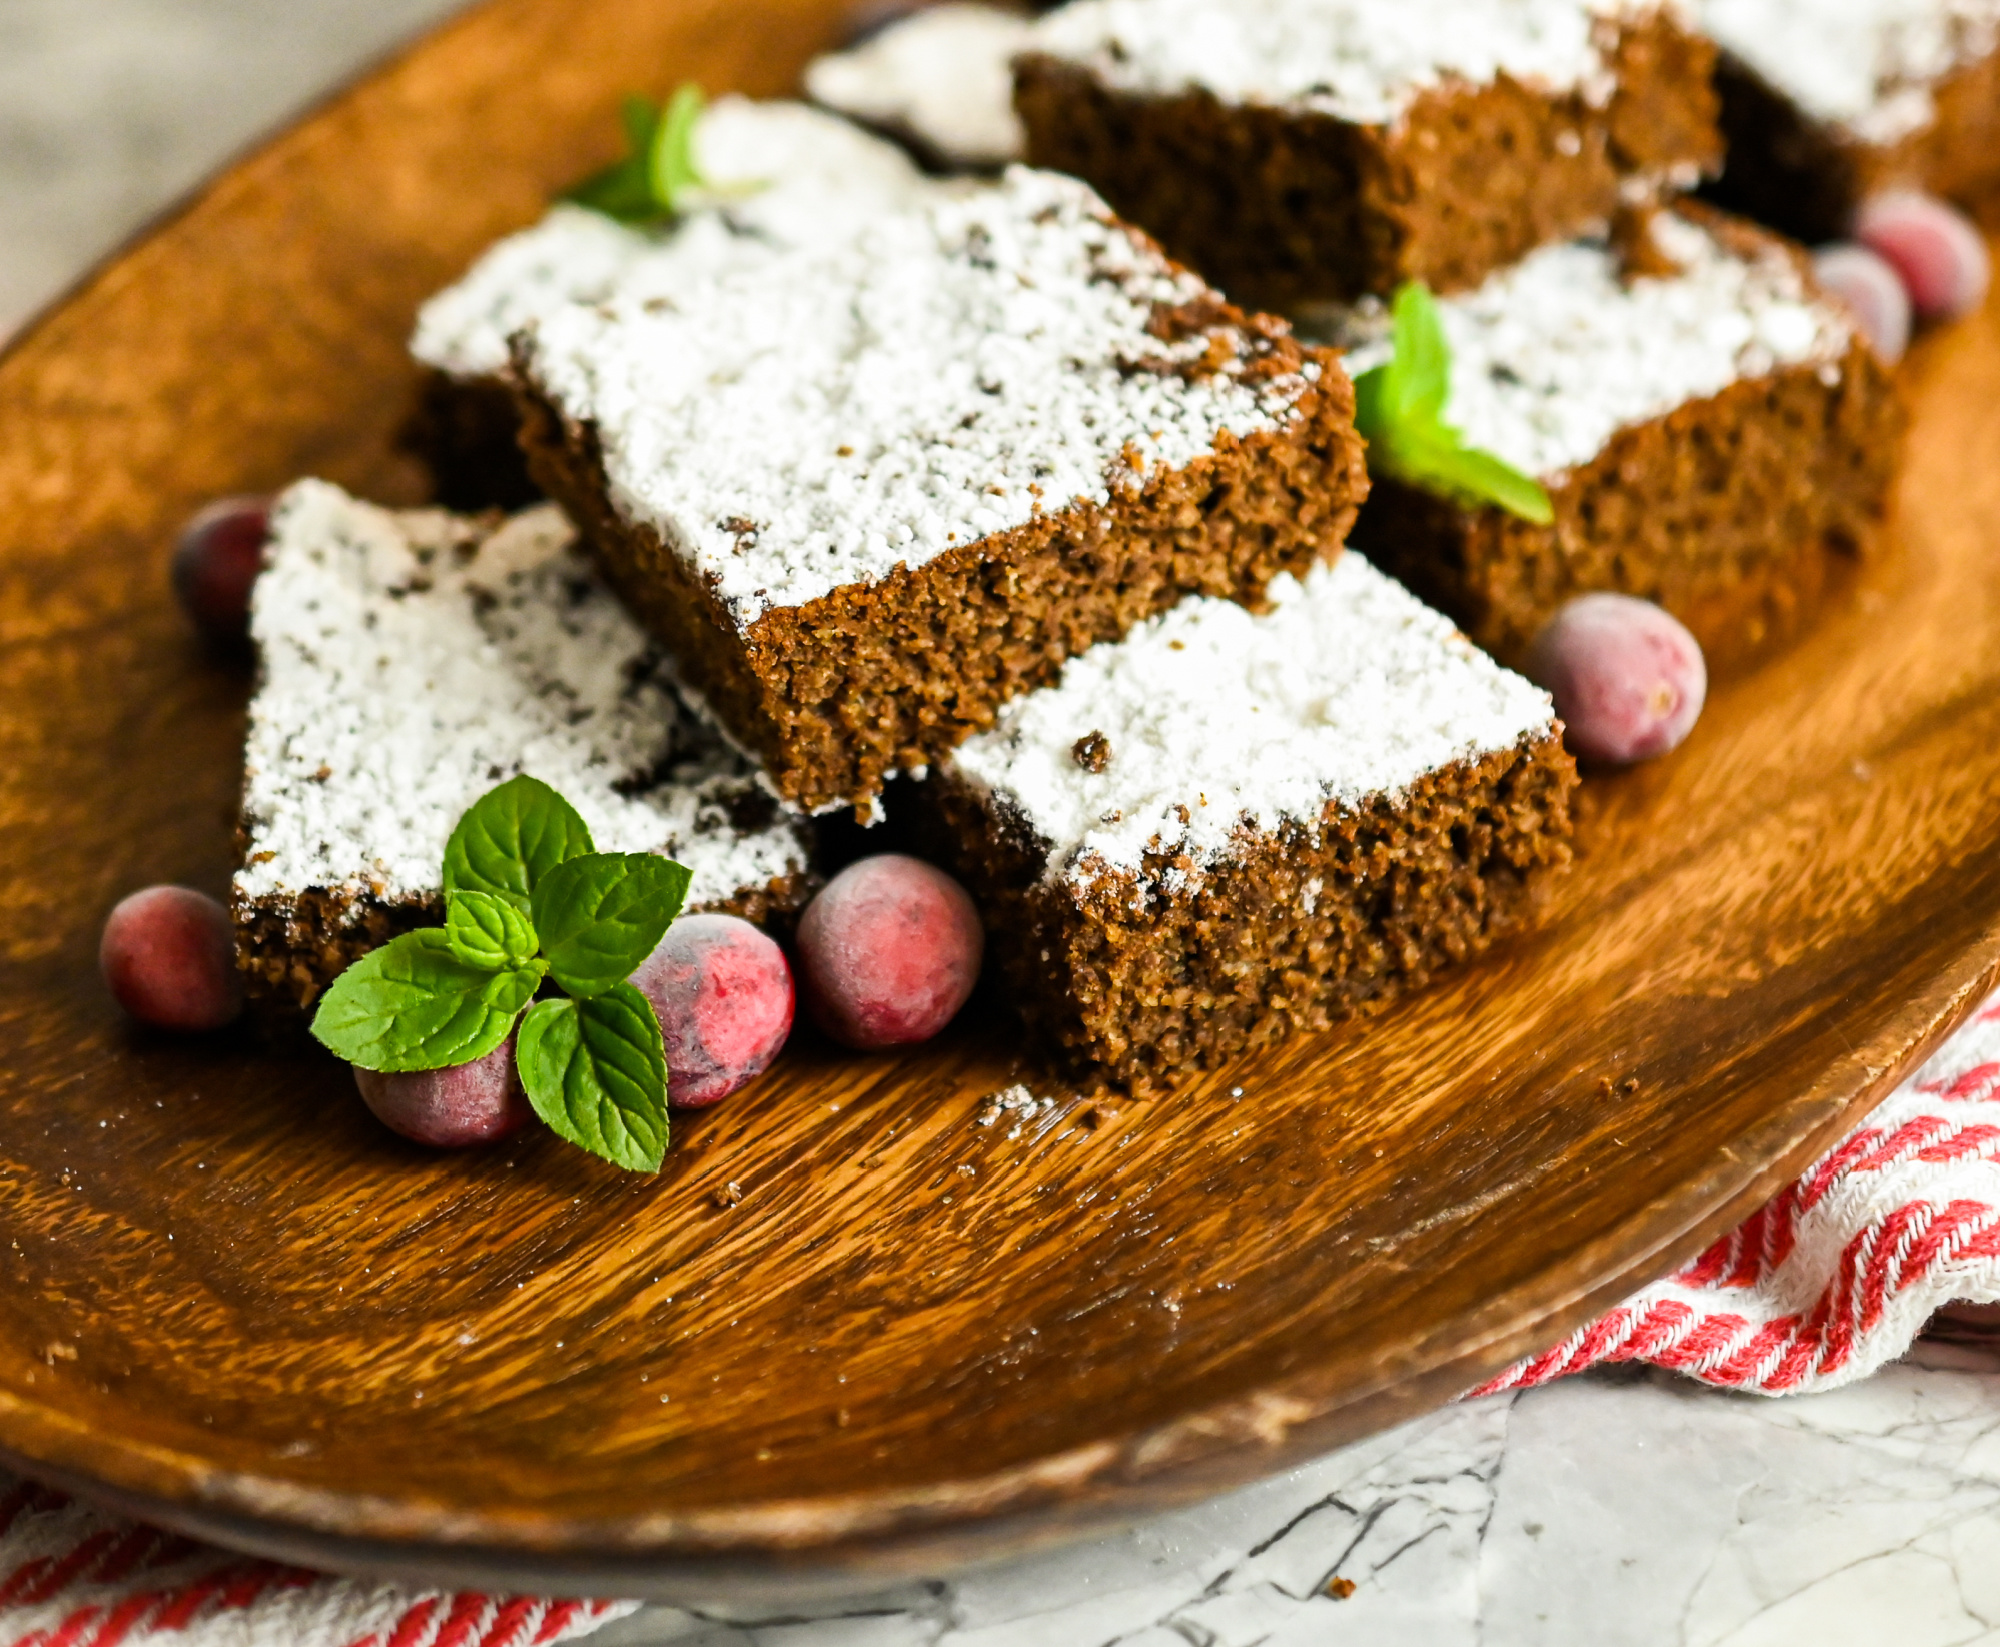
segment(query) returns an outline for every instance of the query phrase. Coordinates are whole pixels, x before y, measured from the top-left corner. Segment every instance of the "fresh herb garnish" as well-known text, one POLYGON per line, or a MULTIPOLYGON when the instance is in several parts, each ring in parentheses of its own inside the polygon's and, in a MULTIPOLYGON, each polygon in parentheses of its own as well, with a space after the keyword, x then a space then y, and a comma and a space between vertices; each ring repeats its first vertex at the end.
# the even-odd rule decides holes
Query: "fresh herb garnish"
POLYGON ((1394 356, 1356 379, 1356 427, 1369 444, 1369 463, 1381 472, 1413 486, 1475 505, 1491 503, 1539 526, 1554 522, 1550 497, 1539 483, 1487 452, 1466 446, 1461 432, 1445 421, 1450 389, 1450 350, 1433 297, 1424 284, 1412 281, 1396 292, 1392 312, 1394 356))
POLYGON ((473 1061, 499 1048, 521 1021, 515 1056, 524 1086, 536 1113, 561 1137, 630 1171, 657 1171, 668 1141, 668 1077, 663 1037, 651 1005, 627 979, 657 946, 685 901, 690 871, 676 862, 650 854, 598 854, 583 819, 555 789, 523 775, 488 793, 460 819, 443 857, 446 925, 405 934, 353 963, 335 979, 315 1014, 311 1032, 333 1052, 359 1067, 385 1073, 435 1070, 473 1061), (567 994, 536 1001, 546 982, 567 994))
POLYGON ((580 183, 562 198, 629 224, 647 225, 670 221, 689 211, 697 196, 725 197, 754 191, 760 183, 715 185, 702 175, 694 153, 694 139, 706 102, 700 87, 685 83, 659 108, 643 97, 628 97, 623 106, 623 120, 630 150, 627 157, 580 183))

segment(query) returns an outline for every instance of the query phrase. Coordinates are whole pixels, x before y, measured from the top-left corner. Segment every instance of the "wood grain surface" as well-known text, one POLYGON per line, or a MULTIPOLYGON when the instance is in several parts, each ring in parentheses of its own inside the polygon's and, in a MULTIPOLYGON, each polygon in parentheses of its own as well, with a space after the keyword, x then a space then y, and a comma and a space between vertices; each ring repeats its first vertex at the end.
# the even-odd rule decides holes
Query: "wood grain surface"
POLYGON ((801 1038, 769 1079, 678 1133, 658 1179, 627 1178, 545 1138, 462 1158, 422 1154, 376 1127, 331 1062, 239 1035, 177 1044, 129 1029, 96 979, 96 930, 120 893, 158 879, 224 885, 246 677, 190 640, 165 593, 170 531, 203 498, 317 472, 390 502, 415 492, 389 441, 413 380, 401 347, 418 300, 617 143, 617 96, 680 79, 780 93, 832 28, 831 6, 802 0, 500 0, 324 108, 103 270, 0 360, 0 1456, 176 1526, 310 1561, 604 1592, 696 1596, 860 1584, 1059 1540, 1245 1481, 1447 1399, 1699 1248, 1824 1146, 1978 998, 2000 951, 2000 314, 1926 341, 1907 370, 1917 421, 1898 519, 1882 551, 1807 642, 1719 690, 1679 756, 1587 787, 1582 859, 1537 932, 1421 999, 1154 1102, 1085 1108, 1047 1087, 1031 1113, 988 1102, 1018 1080, 1013 1035, 989 1004, 920 1056, 855 1058, 801 1038))

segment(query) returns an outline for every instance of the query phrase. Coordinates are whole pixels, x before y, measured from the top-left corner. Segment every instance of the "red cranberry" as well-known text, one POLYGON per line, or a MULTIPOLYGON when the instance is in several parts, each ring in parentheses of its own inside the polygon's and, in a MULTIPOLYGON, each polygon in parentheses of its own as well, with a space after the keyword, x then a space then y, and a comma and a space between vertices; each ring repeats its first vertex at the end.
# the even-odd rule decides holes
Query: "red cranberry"
POLYGON ((1896 269, 1877 253, 1862 245, 1840 243, 1821 249, 1814 257, 1814 272, 1820 284, 1848 307, 1861 331, 1885 362, 1892 364, 1901 359, 1907 348, 1914 320, 1909 293, 1896 269))
POLYGON ((920 859, 890 854, 862 860, 836 876, 808 907, 800 926, 798 941, 805 1004, 816 1022, 833 1038, 860 1051, 921 1042, 937 1034, 960 1010, 977 982, 983 951, 983 931, 970 897, 952 877, 920 859))
POLYGON ((226 909, 212 897, 179 886, 154 886, 128 896, 109 913, 100 942, 100 965, 112 993, 124 1010, 143 1023, 172 1031, 204 1031, 222 1028, 239 1017, 243 1003, 242 983, 235 962, 233 927, 226 909))
POLYGON ((1544 627, 1530 648, 1524 671, 1552 694, 1574 754, 1608 763, 1627 764, 1659 756, 1678 746, 1698 720, 1706 695, 1706 665, 1698 642, 1680 622, 1653 603, 1620 594, 1595 593, 1572 600, 1544 627))
POLYGON ((535 1116, 516 1069, 513 1035, 500 1048, 473 1062, 433 1071, 401 1073, 382 1073, 355 1068, 355 1081, 365 1103, 382 1123, 408 1140, 438 1148, 461 1148, 497 1141, 516 1133, 535 1116))
POLYGON ((1901 276, 1917 314, 1926 319, 1953 319, 1978 307, 1983 300, 1990 280, 1990 261, 1984 237, 1966 216, 1941 200, 1915 191, 1892 191, 1877 196, 1864 203, 1855 217, 1855 238, 1888 261, 1901 276))
POLYGON ((195 515, 180 535, 171 567, 174 590, 191 620, 205 633, 219 639, 242 638, 248 631, 251 590, 260 571, 269 528, 271 499, 261 497, 237 497, 214 502, 195 515))
POLYGON ((780 947, 748 921, 722 914, 696 914, 679 918, 630 981, 652 1002, 666 1041, 670 1103, 679 1108, 705 1108, 734 1093, 768 1068, 786 1043, 794 1017, 794 989, 791 970, 780 947))

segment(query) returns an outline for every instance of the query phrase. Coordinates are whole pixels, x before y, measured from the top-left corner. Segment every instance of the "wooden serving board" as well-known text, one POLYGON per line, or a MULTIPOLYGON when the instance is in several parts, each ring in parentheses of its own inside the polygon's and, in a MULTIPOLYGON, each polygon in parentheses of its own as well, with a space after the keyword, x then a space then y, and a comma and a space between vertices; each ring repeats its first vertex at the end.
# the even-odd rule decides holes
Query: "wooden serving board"
POLYGON ((413 501, 418 480, 389 444, 413 380, 402 348, 417 302, 616 146, 618 96, 681 79, 777 95, 835 28, 831 0, 496 0, 320 110, 98 273, 0 360, 0 1457, 174 1526, 305 1561, 535 1586, 682 1597, 862 1584, 1052 1543, 1243 1482, 1446 1400, 1698 1250, 1845 1129, 1980 997, 2000 946, 2000 313, 1925 342, 1908 369, 1917 426, 1891 541, 1811 638, 1754 674, 1725 684, 1678 757, 1587 788, 1582 858, 1538 932, 1417 1000, 1164 1098, 1083 1117, 1071 1098, 995 1113, 989 1096, 1019 1081, 1014 1035, 990 1009, 917 1056, 844 1057, 802 1036, 774 1075, 712 1115, 684 1121, 658 1179, 627 1178, 547 1139, 453 1158, 407 1148, 372 1123, 331 1061, 234 1036, 194 1045, 134 1033, 98 984, 95 936, 116 897, 151 880, 224 887, 247 677, 191 640, 165 590, 171 529, 203 499, 318 472, 383 501, 413 501))

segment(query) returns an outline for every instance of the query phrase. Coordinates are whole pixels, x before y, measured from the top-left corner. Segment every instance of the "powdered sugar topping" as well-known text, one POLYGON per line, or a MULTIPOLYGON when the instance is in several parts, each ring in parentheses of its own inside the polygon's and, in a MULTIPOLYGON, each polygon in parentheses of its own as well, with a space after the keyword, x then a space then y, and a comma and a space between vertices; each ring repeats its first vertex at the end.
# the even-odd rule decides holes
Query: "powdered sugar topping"
POLYGON ((1696 0, 1701 25, 1717 42, 1815 120, 1844 128, 1865 142, 1890 143, 1924 128, 1936 117, 1931 88, 1954 71, 2000 48, 2000 0, 1696 0))
POLYGON ((435 511, 395 514, 372 507, 323 482, 305 481, 280 500, 266 569, 256 585, 252 627, 264 670, 249 720, 244 807, 250 847, 235 888, 246 899, 294 896, 316 887, 398 900, 436 894, 444 845, 465 808, 500 781, 523 771, 549 782, 577 806, 602 851, 665 851, 692 869, 691 904, 716 904, 807 868, 798 827, 782 820, 743 830, 732 820, 742 806, 762 803, 746 766, 677 704, 657 651, 576 552, 572 528, 551 505, 493 527, 435 511))
POLYGON ((849 241, 729 270, 698 286, 665 289, 639 267, 605 305, 567 308, 537 328, 526 355, 529 375, 571 420, 595 425, 616 508, 660 533, 716 591, 739 624, 888 574, 1082 500, 1103 504, 1156 469, 1185 467, 1227 432, 1240 437, 1286 425, 1317 371, 1265 376, 1249 370, 1264 345, 1223 328, 1163 339, 1160 311, 1210 301, 1210 291, 1116 221, 1083 183, 1017 167, 996 187, 879 219, 849 241), (1218 342, 1229 359, 1210 368, 1218 342))
MULTIPOLYGON (((1682 270, 1675 276, 1621 280, 1619 258, 1607 244, 1584 242, 1544 248, 1467 294, 1440 300, 1439 307, 1453 359, 1448 417, 1472 443, 1534 476, 1552 480, 1594 458, 1617 432, 1776 369, 1816 361, 1833 372, 1852 339, 1851 324, 1837 304, 1814 295, 1794 261, 1775 247, 1761 255, 1741 257, 1692 220, 1661 212, 1650 227, 1657 244, 1682 270)), ((1353 348, 1347 368, 1356 375, 1391 357, 1381 305, 1370 303, 1339 317, 1314 317, 1353 348)))
POLYGON ((1451 80, 1486 86, 1502 75, 1560 94, 1580 90, 1595 104, 1607 103, 1616 87, 1605 47, 1617 21, 1662 7, 1629 0, 1077 0, 1041 21, 1032 48, 1082 65, 1113 88, 1139 95, 1167 96, 1201 88, 1225 102, 1309 109, 1359 124, 1391 125, 1419 94, 1451 80))
POLYGON ((1265 834, 1290 821, 1316 828, 1329 801, 1351 808, 1453 762, 1508 748, 1550 729, 1554 712, 1546 694, 1488 659, 1436 614, 1353 552, 1298 579, 1283 574, 1270 585, 1271 610, 1257 615, 1228 600, 1194 597, 1116 642, 1099 645, 1070 660, 1056 684, 1005 705, 994 729, 971 739, 951 757, 952 770, 980 785, 1033 829, 1047 848, 1047 874, 1086 884, 1106 872, 1143 872, 1149 854, 1188 855, 1199 866, 1231 855, 1244 828, 1265 834))
POLYGON ((965 0, 941 0, 888 27, 855 48, 816 59, 806 71, 806 90, 816 101, 870 124, 904 132, 943 161, 965 167, 996 167, 1022 156, 1025 139, 1013 106, 1012 58, 1028 43, 1033 25, 1018 13, 965 0))
POLYGON ((535 226, 498 243, 454 286, 434 297, 421 311, 411 349, 421 362, 460 377, 494 376, 505 369, 512 334, 570 302, 594 303, 606 297, 633 264, 650 260, 661 264, 659 280, 694 280, 710 269, 769 256, 773 250, 845 234, 873 214, 923 197, 940 186, 923 176, 900 149, 835 117, 794 102, 760 103, 730 96, 707 108, 696 130, 696 160, 718 192, 673 224, 659 229, 630 227, 594 211, 559 203, 535 226), (741 195, 726 186, 762 185, 741 195))

